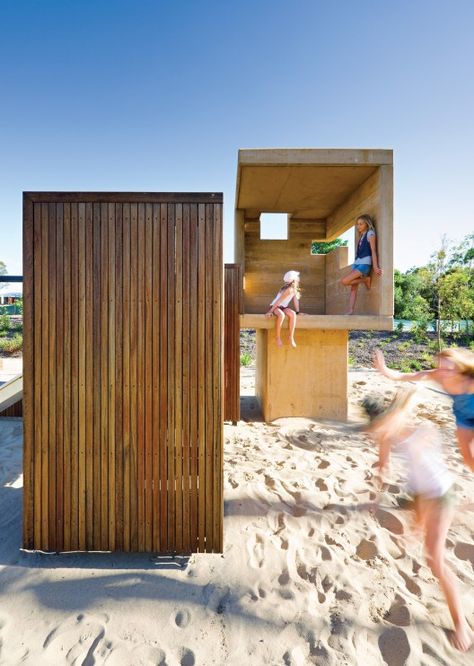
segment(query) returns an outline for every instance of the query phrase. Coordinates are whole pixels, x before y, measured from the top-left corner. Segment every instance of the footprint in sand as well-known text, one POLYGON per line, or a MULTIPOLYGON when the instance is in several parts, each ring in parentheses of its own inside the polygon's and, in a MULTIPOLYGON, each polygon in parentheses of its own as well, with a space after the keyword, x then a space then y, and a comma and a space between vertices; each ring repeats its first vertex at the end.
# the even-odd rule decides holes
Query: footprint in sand
POLYGON ((301 579, 311 584, 315 585, 317 580, 317 568, 312 568, 308 571, 305 564, 297 559, 296 562, 296 569, 298 574, 301 579))
POLYGON ((361 559, 366 560, 364 561, 370 560, 374 558, 378 555, 378 550, 375 544, 370 541, 363 539, 359 544, 356 549, 356 555, 361 559))
POLYGON ((384 617, 385 620, 391 624, 401 627, 402 626, 410 626, 410 614, 408 609, 404 598, 397 594, 394 601, 384 617))
POLYGON ((228 482, 232 487, 234 489, 238 488, 239 484, 234 478, 229 476, 228 478, 228 482))
POLYGON ((474 545, 469 543, 459 542, 454 549, 454 554, 458 559, 470 561, 472 567, 474 568, 474 545))
MULTIPOLYGON (((126 657, 122 658, 122 661, 114 660, 114 663, 152 664, 159 666, 167 666, 166 654, 162 649, 155 647, 151 647, 147 645, 140 645, 132 650, 131 659, 129 662, 130 657, 125 661, 126 657)), ((101 664, 106 662, 97 662, 101 664)))
POLYGON ((330 552, 328 548, 324 546, 320 546, 321 556, 323 561, 328 561, 332 560, 332 557, 330 552))
POLYGON ((404 666, 410 654, 410 647, 406 632, 402 629, 393 627, 385 630, 379 637, 378 641, 378 645, 383 659, 388 666, 404 666))
POLYGON ((285 569, 280 575, 278 578, 278 583, 281 585, 286 585, 289 583, 290 579, 289 572, 285 569))
POLYGON ((328 491, 328 487, 324 481, 324 480, 320 478, 315 481, 315 486, 321 491, 328 491))
POLYGON ((386 529, 390 532, 397 535, 401 535, 405 532, 402 523, 394 515, 389 512, 378 509, 375 514, 375 516, 378 521, 380 526, 386 529))
POLYGON ((338 589, 335 593, 335 598, 338 600, 345 601, 349 601, 352 599, 352 595, 341 589, 338 589))
POLYGON ((421 598, 421 589, 415 581, 401 570, 398 568, 398 572, 403 579, 408 590, 410 592, 416 596, 421 598))
POLYGON ((259 569, 263 566, 264 554, 264 546, 262 537, 258 534, 254 534, 251 539, 247 543, 247 549, 249 556, 248 565, 255 569, 259 569))
POLYGON ((91 616, 84 614, 80 614, 63 622, 50 631, 43 643, 43 649, 45 653, 45 663, 71 663, 92 664, 96 663, 100 644, 105 635, 105 625, 108 621, 108 616, 91 616))
POLYGON ((196 663, 195 655, 193 651, 187 648, 183 647, 179 649, 179 657, 180 661, 179 662, 180 666, 194 666, 196 663))
POLYGON ((174 622, 176 626, 182 629, 186 628, 188 625, 190 621, 191 616, 188 610, 184 609, 177 612, 174 616, 174 622))

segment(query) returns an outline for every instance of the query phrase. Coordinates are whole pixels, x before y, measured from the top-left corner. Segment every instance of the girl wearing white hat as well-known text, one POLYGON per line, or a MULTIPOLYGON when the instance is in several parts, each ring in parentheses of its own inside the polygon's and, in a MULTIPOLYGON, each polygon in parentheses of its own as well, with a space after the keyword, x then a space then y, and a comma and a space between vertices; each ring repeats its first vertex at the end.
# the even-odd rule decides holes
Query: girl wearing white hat
POLYGON ((277 316, 275 329, 277 346, 280 347, 284 344, 281 339, 281 327, 287 315, 289 322, 289 331, 290 343, 292 347, 296 347, 296 343, 294 339, 294 333, 296 325, 296 317, 299 312, 300 289, 299 284, 300 275, 298 271, 292 270, 286 272, 283 278, 284 284, 279 291, 271 303, 269 309, 265 316, 277 316), (291 300, 294 305, 294 310, 289 307, 291 300))

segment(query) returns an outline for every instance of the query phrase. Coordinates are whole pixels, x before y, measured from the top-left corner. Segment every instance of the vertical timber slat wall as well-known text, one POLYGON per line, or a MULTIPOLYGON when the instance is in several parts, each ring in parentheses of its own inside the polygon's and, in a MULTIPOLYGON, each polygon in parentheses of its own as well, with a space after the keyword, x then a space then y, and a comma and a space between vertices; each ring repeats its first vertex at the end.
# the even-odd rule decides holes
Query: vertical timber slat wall
POLYGON ((47 551, 110 550, 170 553, 222 552, 223 540, 222 422, 223 418, 223 345, 222 194, 24 193, 24 201, 24 518, 23 547, 47 551))
POLYGON ((242 281, 240 264, 225 264, 224 327, 225 334, 224 339, 224 421, 237 422, 240 418, 240 324, 242 281))

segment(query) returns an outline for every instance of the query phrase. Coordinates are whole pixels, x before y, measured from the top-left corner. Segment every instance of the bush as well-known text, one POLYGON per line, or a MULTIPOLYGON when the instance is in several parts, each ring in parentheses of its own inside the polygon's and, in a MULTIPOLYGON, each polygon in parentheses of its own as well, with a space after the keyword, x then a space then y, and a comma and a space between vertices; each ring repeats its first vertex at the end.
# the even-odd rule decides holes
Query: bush
POLYGON ((246 367, 250 366, 252 363, 252 357, 248 352, 244 352, 240 357, 240 365, 246 367))
POLYGON ((10 338, 4 338, 0 339, 0 352, 11 354, 18 352, 22 350, 23 342, 23 338, 21 334, 16 334, 10 338))
POLYGON ((10 327, 10 317, 6 314, 1 314, 0 317, 0 331, 8 331, 10 327))

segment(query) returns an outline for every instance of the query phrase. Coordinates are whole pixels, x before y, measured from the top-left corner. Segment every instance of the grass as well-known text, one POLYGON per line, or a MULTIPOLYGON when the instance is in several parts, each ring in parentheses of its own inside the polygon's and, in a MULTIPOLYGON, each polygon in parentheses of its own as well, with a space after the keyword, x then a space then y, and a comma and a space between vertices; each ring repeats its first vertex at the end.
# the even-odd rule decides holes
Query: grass
POLYGON ((17 333, 11 337, 6 337, 0 338, 0 352, 12 354, 18 352, 22 350, 23 342, 23 336, 17 333))

